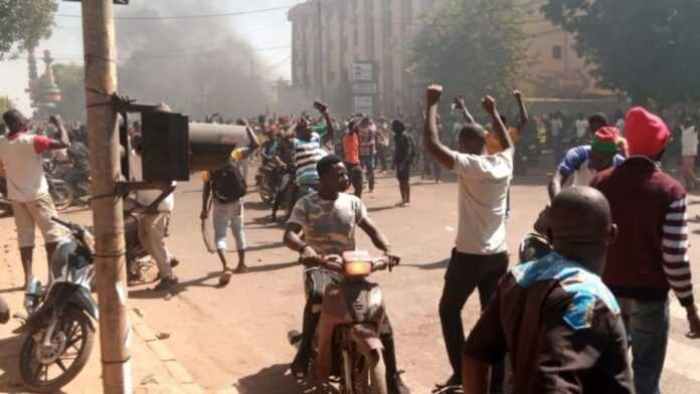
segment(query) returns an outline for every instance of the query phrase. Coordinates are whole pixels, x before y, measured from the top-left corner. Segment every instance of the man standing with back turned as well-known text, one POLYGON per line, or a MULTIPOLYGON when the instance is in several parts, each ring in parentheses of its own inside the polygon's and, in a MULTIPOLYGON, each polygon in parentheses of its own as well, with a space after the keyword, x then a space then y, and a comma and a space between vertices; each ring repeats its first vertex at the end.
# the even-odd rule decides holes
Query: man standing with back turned
MULTIPOLYGON (((491 156, 486 153, 486 130, 476 122, 466 122, 459 136, 459 152, 451 150, 439 140, 437 121, 438 104, 442 93, 442 86, 432 85, 427 89, 427 116, 424 134, 425 149, 443 166, 454 171, 458 177, 459 222, 456 243, 445 277, 445 283, 439 309, 444 338, 453 373, 445 385, 437 388, 449 392, 460 388, 462 352, 465 338, 461 315, 461 310, 474 289, 478 288, 482 310, 487 306, 500 278, 507 271, 508 261, 505 224, 507 192, 513 173, 513 143, 500 116, 494 99, 488 96, 483 99, 483 107, 491 117, 494 131, 499 139, 504 150, 491 156)), ((502 377, 502 368, 494 368, 494 392, 500 392, 502 377)))
POLYGON ((662 119, 641 107, 630 109, 625 119, 625 134, 629 148, 630 158, 617 168, 606 170, 595 177, 591 185, 600 190, 609 200, 614 221, 619 227, 619 237, 609 250, 603 280, 616 296, 621 306, 623 318, 631 341, 635 387, 638 394, 660 394, 659 383, 665 359, 669 330, 669 304, 668 293, 671 288, 686 311, 690 328, 689 337, 700 338, 700 320, 694 300, 691 273, 688 255, 688 233, 686 213, 686 191, 680 183, 661 170, 659 163, 672 134, 662 119))

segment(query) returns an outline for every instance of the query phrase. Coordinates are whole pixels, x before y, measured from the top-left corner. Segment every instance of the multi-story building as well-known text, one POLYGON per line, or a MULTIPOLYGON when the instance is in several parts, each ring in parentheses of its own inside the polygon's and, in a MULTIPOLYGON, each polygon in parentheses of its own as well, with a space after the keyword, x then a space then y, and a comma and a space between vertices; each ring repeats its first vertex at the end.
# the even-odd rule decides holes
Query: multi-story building
POLYGON ((383 113, 393 115, 415 104, 415 78, 410 70, 408 46, 418 29, 421 15, 428 10, 436 0, 309 0, 290 9, 288 17, 292 24, 292 83, 295 87, 303 89, 309 97, 320 97, 347 113, 372 102, 375 114, 383 113), (359 84, 353 83, 353 64, 359 65, 355 72, 364 71, 369 80, 359 84))
MULTIPOLYGON (((413 112, 422 94, 422 88, 413 73, 409 58, 412 39, 422 26, 422 17, 442 0, 308 0, 290 9, 288 17, 292 24, 292 86, 310 98, 321 98, 328 101, 341 112, 347 113, 359 110, 392 116, 400 112, 413 112)), ((539 9, 544 2, 528 0, 516 0, 516 7, 523 7, 523 29, 530 39, 528 50, 529 60, 523 75, 528 85, 527 90, 541 97, 580 97, 595 91, 595 84, 582 59, 575 53, 571 36, 547 22, 539 9)))

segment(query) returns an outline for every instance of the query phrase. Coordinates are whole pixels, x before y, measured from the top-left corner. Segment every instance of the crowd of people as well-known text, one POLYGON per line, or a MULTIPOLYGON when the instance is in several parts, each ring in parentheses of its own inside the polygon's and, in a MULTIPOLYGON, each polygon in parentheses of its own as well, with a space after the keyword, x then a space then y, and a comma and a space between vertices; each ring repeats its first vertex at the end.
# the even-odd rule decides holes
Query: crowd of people
MULTIPOLYGON (((658 394, 669 333, 670 290, 687 313, 689 338, 700 338, 700 317, 695 303, 688 255, 687 190, 696 186, 694 171, 698 141, 692 118, 681 120, 684 187, 660 166, 674 134, 663 119, 642 107, 634 107, 612 122, 605 114, 578 115, 572 123, 577 146, 563 140, 565 123, 559 112, 546 118, 556 168, 548 187, 551 202, 541 213, 534 229, 544 249, 509 270, 509 253, 506 241, 512 179, 519 164, 516 153, 543 118, 531 119, 520 91, 513 92, 518 108, 518 122, 511 127, 493 97, 485 96, 481 102, 490 124, 479 125, 461 97, 453 99, 454 126, 445 127, 438 112, 443 88, 434 84, 427 89, 425 111, 420 122, 356 114, 341 120, 333 118, 327 104, 314 102, 317 116, 263 118, 256 122, 236 121, 245 128, 249 143, 234 150, 227 166, 203 174, 202 220, 212 219, 215 250, 222 264, 221 286, 227 285, 233 273, 246 272, 244 216, 248 161, 260 152, 258 187, 269 186, 272 222, 284 221, 284 244, 298 255, 299 263, 322 265, 322 257, 354 250, 356 228, 365 232, 376 248, 398 262, 386 237, 370 217, 361 197, 375 191, 379 172, 395 171, 400 208, 411 206, 411 175, 420 169, 440 183, 443 168, 454 175, 458 192, 457 236, 447 269, 438 311, 451 372, 446 381, 435 386, 435 393, 499 393, 511 385, 519 394, 585 392, 658 394), (461 318, 463 306, 476 289, 483 312, 473 329, 465 331, 461 318), (230 227, 237 244, 238 266, 234 271, 228 261, 226 236, 230 227), (284 218, 278 218, 278 209, 286 207, 284 218)), ((59 138, 27 133, 31 123, 15 109, 2 114, 8 132, 0 138, 0 152, 14 212, 27 288, 33 280, 32 261, 35 225, 41 229, 49 256, 62 234, 50 219, 56 215, 46 184, 42 162, 44 152, 69 148, 72 142, 60 117, 50 118, 59 138)), ((156 261, 160 280, 155 291, 170 291, 179 282, 172 269, 179 263, 166 246, 169 218, 174 208, 173 183, 166 198, 151 191, 138 191, 133 200, 142 208, 138 235, 148 254, 156 261)), ((326 287, 339 279, 323 268, 306 272, 307 301, 303 309, 302 336, 299 350, 289 369, 300 379, 308 373, 313 340, 326 287)), ((391 394, 410 392, 399 372, 392 326, 388 322, 381 330, 387 385, 391 394)), ((132 126, 132 181, 141 180, 139 125, 132 126)))

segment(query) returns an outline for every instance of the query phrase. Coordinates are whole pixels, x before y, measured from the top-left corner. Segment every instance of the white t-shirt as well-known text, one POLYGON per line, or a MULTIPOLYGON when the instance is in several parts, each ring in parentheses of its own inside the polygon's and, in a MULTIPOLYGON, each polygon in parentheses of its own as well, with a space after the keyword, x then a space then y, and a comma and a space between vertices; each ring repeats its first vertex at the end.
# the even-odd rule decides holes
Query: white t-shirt
POLYGON ((13 201, 20 202, 33 202, 49 192, 48 184, 43 170, 41 153, 48 149, 51 140, 42 136, 31 135, 26 133, 14 134, 11 139, 6 136, 0 137, 0 159, 4 166, 7 181, 8 193, 8 198, 13 201))
MULTIPOLYGON (((142 160, 139 155, 132 151, 130 155, 130 176, 132 181, 138 182, 143 181, 143 175, 142 160)), ((135 192, 136 200, 140 205, 146 207, 153 203, 162 193, 160 190, 140 190, 135 192)), ((174 208, 174 192, 171 193, 159 204, 158 209, 159 212, 171 212, 174 208)))
POLYGON ((695 126, 691 126, 685 127, 681 127, 682 135, 682 156, 697 156, 699 139, 695 126))
POLYGON ((493 155, 484 156, 454 152, 454 158, 455 162, 453 171, 458 175, 459 185, 459 220, 456 247, 457 251, 461 253, 484 255, 489 255, 501 253, 507 251, 505 219, 507 204, 507 192, 513 175, 513 149, 509 149, 493 155))

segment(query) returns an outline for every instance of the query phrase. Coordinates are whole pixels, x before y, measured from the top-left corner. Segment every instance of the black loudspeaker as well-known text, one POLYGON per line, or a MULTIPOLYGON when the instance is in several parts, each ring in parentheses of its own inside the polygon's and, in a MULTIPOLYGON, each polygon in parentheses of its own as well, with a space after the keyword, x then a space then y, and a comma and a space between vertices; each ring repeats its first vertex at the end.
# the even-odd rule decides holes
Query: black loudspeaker
POLYGON ((142 139, 141 143, 142 153, 143 180, 153 182, 188 181, 190 174, 189 163, 190 157, 189 124, 188 117, 177 113, 155 111, 142 113, 142 139))

